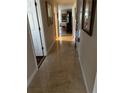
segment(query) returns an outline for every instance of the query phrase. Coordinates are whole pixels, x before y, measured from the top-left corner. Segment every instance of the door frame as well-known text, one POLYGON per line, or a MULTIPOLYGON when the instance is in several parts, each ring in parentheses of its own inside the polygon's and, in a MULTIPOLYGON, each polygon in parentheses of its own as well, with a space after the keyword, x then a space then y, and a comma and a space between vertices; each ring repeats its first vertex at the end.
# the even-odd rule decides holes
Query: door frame
POLYGON ((41 37, 43 48, 44 56, 48 55, 47 54, 47 51, 45 38, 44 29, 42 17, 42 12, 40 2, 40 0, 34 0, 37 5, 37 7, 36 5, 37 8, 36 12, 37 10, 37 15, 39 23, 40 31, 39 32, 41 37))
MULTIPOLYGON (((38 24, 38 28, 40 39, 42 49, 43 53, 43 56, 46 56, 47 53, 46 48, 45 38, 44 33, 43 23, 42 18, 41 10, 39 0, 33 0, 35 6, 34 10, 35 8, 36 15, 36 19, 38 24)), ((35 64, 36 65, 37 69, 39 68, 37 63, 35 49, 33 44, 33 40, 31 31, 28 33, 30 33, 30 37, 32 41, 33 52, 35 56, 35 61, 36 59, 35 64)), ((28 13, 27 16, 28 20, 29 18, 28 17, 28 13)), ((30 22, 29 21, 29 23, 30 23, 30 22)), ((30 24, 29 25, 30 27, 30 24)))
MULTIPOLYGON (((33 54, 35 59, 35 65, 37 68, 38 71, 38 67, 36 57, 35 49, 33 43, 32 35, 31 32, 31 28, 30 31, 28 31, 27 35, 29 32, 30 41, 31 39, 31 45, 33 46, 31 46, 33 50, 33 54)), ((27 14, 27 23, 28 25, 26 26, 30 28, 29 19, 27 14)))

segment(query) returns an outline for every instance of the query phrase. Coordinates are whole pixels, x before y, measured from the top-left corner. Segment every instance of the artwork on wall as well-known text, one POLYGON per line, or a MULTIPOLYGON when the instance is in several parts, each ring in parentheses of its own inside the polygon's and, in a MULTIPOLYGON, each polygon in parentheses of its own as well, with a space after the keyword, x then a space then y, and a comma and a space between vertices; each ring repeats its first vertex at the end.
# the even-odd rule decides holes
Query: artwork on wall
POLYGON ((82 27, 83 31, 87 33, 88 35, 92 36, 93 28, 94 20, 95 14, 96 4, 96 0, 83 0, 83 7, 82 20, 82 27))
POLYGON ((52 25, 53 23, 53 17, 52 6, 50 2, 46 1, 46 6, 47 18, 48 25, 52 25))
POLYGON ((62 15, 62 22, 67 22, 67 14, 65 13, 63 14, 62 15))

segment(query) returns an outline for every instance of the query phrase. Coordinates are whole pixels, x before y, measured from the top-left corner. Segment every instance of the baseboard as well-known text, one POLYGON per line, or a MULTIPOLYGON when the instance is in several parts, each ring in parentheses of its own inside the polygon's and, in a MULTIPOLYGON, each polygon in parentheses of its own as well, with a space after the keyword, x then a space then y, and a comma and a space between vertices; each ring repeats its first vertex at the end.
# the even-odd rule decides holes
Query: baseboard
POLYGON ((29 78, 28 77, 27 84, 27 88, 29 86, 35 75, 38 70, 37 67, 29 78))
POLYGON ((94 83, 93 92, 91 93, 97 93, 97 74, 96 72, 95 82, 94 83))
POLYGON ((55 41, 53 41, 50 47, 47 52, 47 56, 48 55, 50 51, 53 47, 55 43, 55 41))
POLYGON ((85 73, 86 73, 83 68, 82 66, 80 57, 79 56, 79 61, 81 69, 83 80, 84 78, 84 81, 87 93, 90 93, 89 90, 88 84, 86 78, 85 73))

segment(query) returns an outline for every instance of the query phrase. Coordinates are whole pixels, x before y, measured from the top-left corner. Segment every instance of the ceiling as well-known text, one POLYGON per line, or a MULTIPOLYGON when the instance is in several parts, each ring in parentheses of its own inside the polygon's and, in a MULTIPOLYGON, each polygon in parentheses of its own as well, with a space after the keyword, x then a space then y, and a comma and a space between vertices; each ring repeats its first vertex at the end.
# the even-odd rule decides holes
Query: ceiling
POLYGON ((57 3, 63 5, 73 5, 74 4, 76 0, 57 0, 57 3))

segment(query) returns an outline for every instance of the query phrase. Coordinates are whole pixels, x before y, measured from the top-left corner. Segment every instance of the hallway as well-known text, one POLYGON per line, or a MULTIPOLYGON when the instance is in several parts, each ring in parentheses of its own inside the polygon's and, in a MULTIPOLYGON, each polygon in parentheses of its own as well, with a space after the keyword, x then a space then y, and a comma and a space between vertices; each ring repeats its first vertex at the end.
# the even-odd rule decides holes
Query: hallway
POLYGON ((46 58, 41 66, 39 70, 35 76, 32 82, 28 88, 28 93, 86 93, 84 83, 82 79, 81 72, 81 71, 78 58, 77 53, 74 47, 73 37, 71 36, 62 36, 64 37, 60 37, 59 40, 57 40, 54 46, 47 57, 46 58))

